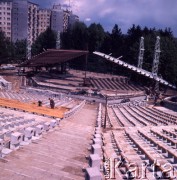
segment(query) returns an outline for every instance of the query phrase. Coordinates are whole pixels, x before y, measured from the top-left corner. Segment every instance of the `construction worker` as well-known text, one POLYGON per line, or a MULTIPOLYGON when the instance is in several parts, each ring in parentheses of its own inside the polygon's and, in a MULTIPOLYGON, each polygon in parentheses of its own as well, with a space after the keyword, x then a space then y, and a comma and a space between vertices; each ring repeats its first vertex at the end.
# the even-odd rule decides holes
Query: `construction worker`
POLYGON ((42 106, 42 100, 41 102, 39 99, 38 104, 39 107, 42 106))
POLYGON ((49 98, 50 102, 50 105, 51 109, 54 109, 55 104, 53 99, 49 98))

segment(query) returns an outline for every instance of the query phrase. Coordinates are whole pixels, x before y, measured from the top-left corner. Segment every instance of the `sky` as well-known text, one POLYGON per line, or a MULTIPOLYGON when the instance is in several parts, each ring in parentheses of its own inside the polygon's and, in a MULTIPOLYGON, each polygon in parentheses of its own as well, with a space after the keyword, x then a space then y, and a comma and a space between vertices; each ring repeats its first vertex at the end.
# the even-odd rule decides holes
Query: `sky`
POLYGON ((143 28, 146 26, 149 28, 163 29, 167 28, 171 28, 176 38, 177 36, 177 0, 30 0, 33 2, 39 4, 43 8, 51 8, 53 4, 61 4, 69 6, 69 3, 74 14, 78 15, 80 20, 85 23, 89 26, 92 23, 100 23, 103 27, 105 31, 111 31, 116 23, 125 35, 128 29, 134 24, 139 25, 143 28))

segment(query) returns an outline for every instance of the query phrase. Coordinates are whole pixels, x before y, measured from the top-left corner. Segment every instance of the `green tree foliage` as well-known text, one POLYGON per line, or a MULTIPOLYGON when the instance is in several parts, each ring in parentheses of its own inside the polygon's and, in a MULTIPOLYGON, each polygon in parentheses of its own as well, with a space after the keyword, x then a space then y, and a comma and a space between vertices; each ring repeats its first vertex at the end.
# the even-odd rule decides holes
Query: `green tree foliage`
POLYGON ((176 41, 172 38, 167 36, 168 37, 162 37, 161 40, 161 52, 160 59, 159 72, 162 76, 163 77, 167 80, 172 83, 177 83, 177 45, 176 41))
POLYGON ((40 53, 44 51, 45 48, 45 50, 49 49, 56 48, 56 38, 57 36, 55 32, 50 29, 52 28, 47 28, 47 30, 39 35, 35 42, 33 43, 32 48, 32 55, 35 55, 40 53))
POLYGON ((73 49, 72 44, 72 33, 71 28, 68 28, 68 31, 66 32, 61 33, 60 37, 61 39, 61 48, 64 49, 73 49))
POLYGON ((100 49, 103 42, 104 41, 105 33, 103 27, 99 24, 93 23, 88 27, 89 39, 89 50, 90 52, 97 51, 100 49))
POLYGON ((87 27, 84 23, 80 22, 76 22, 71 28, 70 26, 67 32, 63 32, 61 35, 61 39, 62 49, 70 49, 85 50, 87 49, 88 41, 88 32, 87 27))
POLYGON ((106 32, 104 38, 103 42, 100 49, 101 49, 102 52, 107 53, 109 54, 111 51, 112 43, 111 34, 108 32, 106 32))
POLYGON ((76 22, 71 29, 72 33, 72 39, 70 39, 72 42, 72 48, 75 49, 80 50, 78 49, 82 50, 86 50, 87 49, 88 39, 88 35, 87 28, 85 24, 81 22, 76 22))
POLYGON ((16 63, 20 63, 26 60, 26 53, 27 47, 26 49, 27 45, 27 41, 24 39, 25 40, 20 40, 19 42, 19 40, 14 43, 12 48, 13 54, 13 62, 16 63))
POLYGON ((3 63, 9 63, 11 55, 11 50, 10 52, 11 48, 11 44, 8 38, 6 38, 5 34, 0 29, 0 61, 1 65, 3 63))
POLYGON ((114 57, 118 57, 122 55, 123 47, 123 35, 121 30, 118 26, 116 23, 112 30, 111 39, 111 52, 114 57))

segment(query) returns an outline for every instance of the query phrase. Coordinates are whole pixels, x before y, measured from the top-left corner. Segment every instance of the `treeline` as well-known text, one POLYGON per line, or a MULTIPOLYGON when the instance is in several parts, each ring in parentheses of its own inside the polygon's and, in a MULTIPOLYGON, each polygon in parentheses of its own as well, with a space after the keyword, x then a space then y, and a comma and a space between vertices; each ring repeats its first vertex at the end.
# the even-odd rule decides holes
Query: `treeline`
POLYGON ((16 43, 13 43, 5 36, 4 31, 3 33, 0 29, 0 64, 7 63, 20 63, 26 60, 26 40, 16 41, 16 43))
MULTIPOLYGON (((61 35, 62 49, 78 49, 87 50, 87 48, 90 52, 97 51, 109 54, 112 53, 112 57, 118 57, 122 56, 122 60, 134 65, 138 64, 139 45, 141 36, 145 37, 144 38, 144 43, 145 47, 143 68, 151 72, 154 55, 155 44, 157 36, 160 36, 160 46, 161 50, 160 57, 159 72, 158 74, 168 81, 173 84, 177 84, 177 41, 172 32, 170 28, 162 29, 149 28, 147 27, 141 28, 140 26, 132 25, 128 30, 126 34, 123 34, 120 27, 116 23, 111 32, 105 32, 102 26, 99 24, 92 23, 88 28, 84 23, 76 23, 74 27, 67 32, 66 32, 61 35)), ((101 70, 102 73, 106 71, 110 73, 121 74, 125 74, 131 78, 138 80, 143 80, 138 77, 134 73, 113 64, 112 64, 90 54, 88 61, 89 61, 88 68, 91 70, 101 70)))
MULTIPOLYGON (((177 41, 172 32, 170 28, 163 29, 159 29, 144 27, 133 25, 128 29, 126 34, 123 34, 121 29, 116 23, 111 32, 106 32, 100 24, 93 23, 88 28, 83 22, 77 22, 73 27, 68 29, 68 31, 61 34, 61 49, 69 49, 88 50, 90 54, 88 58, 88 69, 95 71, 106 72, 118 74, 118 73, 130 76, 136 78, 135 74, 108 62, 103 60, 96 56, 92 54, 93 51, 98 51, 103 52, 108 54, 112 53, 112 56, 117 57, 122 56, 122 60, 134 65, 137 65, 138 61, 139 45, 141 36, 145 37, 144 38, 145 48, 143 68, 149 71, 152 69, 152 64, 154 56, 154 51, 156 39, 157 35, 161 37, 160 43, 161 51, 160 56, 159 73, 163 78, 172 83, 177 83, 177 41)), ((8 41, 2 32, 0 32, 0 62, 16 62, 18 63, 24 61, 26 58, 26 40, 21 41, 17 41, 15 44, 8 41)), ((49 27, 45 32, 40 35, 32 46, 32 56, 42 52, 46 49, 55 48, 57 36, 49 27)), ((83 68, 84 64, 83 58, 78 61, 73 61, 72 66, 78 68, 83 68)))

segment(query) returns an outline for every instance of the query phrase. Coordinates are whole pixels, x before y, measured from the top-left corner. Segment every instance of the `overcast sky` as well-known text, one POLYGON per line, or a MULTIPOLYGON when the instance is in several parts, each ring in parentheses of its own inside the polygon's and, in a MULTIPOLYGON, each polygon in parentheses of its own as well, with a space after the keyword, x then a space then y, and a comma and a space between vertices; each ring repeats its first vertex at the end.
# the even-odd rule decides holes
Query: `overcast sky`
MULTIPOLYGON (((139 25, 142 27, 146 26, 150 28, 154 27, 158 29, 164 29, 169 26, 172 30, 174 35, 177 37, 177 0, 70 0, 71 7, 73 11, 73 13, 79 15, 80 21, 84 21, 88 25, 91 23, 100 23, 106 31, 111 31, 114 25, 117 24, 121 29, 123 33, 127 33, 128 28, 132 27, 132 24, 139 25)), ((69 5, 69 0, 31 0, 32 2, 39 3, 40 7, 47 8, 52 7, 53 4, 64 4, 69 5)))

